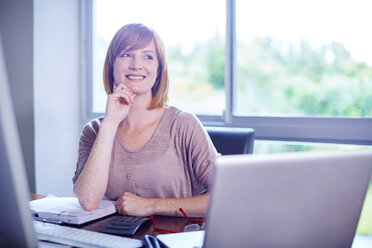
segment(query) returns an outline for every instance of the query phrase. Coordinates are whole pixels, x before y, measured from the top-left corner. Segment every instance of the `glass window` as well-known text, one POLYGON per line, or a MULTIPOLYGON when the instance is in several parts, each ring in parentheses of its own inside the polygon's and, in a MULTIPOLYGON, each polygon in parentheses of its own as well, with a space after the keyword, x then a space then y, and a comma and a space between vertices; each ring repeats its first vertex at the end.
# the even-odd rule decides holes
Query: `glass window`
POLYGON ((363 0, 347 1, 327 1, 319 0, 309 1, 287 0, 280 1, 272 0, 252 1, 236 0, 237 67, 237 97, 235 104, 234 114, 244 116, 326 116, 349 117, 372 117, 372 55, 371 51, 372 35, 370 31, 372 2, 363 0))
POLYGON ((198 114, 221 115, 225 107, 224 74, 225 50, 225 14, 226 4, 224 0, 205 0, 201 1, 195 0, 184 1, 160 0, 156 1, 148 0, 127 1, 115 0, 95 0, 93 8, 93 112, 104 112, 106 100, 106 94, 103 87, 102 78, 103 64, 109 43, 117 30, 122 26, 128 23, 139 22, 154 28, 161 36, 166 46, 170 76, 169 103, 184 110, 198 114))

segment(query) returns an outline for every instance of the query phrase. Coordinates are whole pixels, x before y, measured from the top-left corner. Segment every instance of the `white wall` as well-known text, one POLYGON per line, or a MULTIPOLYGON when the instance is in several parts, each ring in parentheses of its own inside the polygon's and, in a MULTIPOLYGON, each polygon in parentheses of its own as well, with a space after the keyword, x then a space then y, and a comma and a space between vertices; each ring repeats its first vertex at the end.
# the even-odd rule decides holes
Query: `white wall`
POLYGON ((36 194, 47 194, 51 193, 58 196, 73 196, 72 185, 72 179, 76 164, 79 135, 81 129, 80 120, 80 88, 81 84, 79 71, 80 63, 79 33, 80 23, 79 0, 34 0, 34 82, 35 160, 36 194))

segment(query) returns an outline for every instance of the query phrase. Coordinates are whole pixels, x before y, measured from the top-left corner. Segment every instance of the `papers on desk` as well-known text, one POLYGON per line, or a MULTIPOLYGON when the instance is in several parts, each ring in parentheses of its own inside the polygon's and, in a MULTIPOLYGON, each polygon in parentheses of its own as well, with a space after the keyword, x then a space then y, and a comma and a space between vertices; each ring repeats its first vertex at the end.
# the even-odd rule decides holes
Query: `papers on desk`
POLYGON ((352 248, 371 248, 372 246, 372 236, 366 235, 356 234, 355 236, 352 244, 352 248))
POLYGON ((201 231, 181 232, 182 233, 161 234, 157 235, 156 237, 166 245, 170 248, 201 248, 203 244, 204 240, 205 231, 203 230, 201 231))
MULTIPOLYGON (((200 248, 203 246, 205 231, 182 232, 180 233, 165 234, 161 234, 157 235, 157 238, 170 248, 200 248)), ((352 248, 372 248, 372 236, 356 234, 353 241, 352 248)))
POLYGON ((77 197, 58 197, 49 195, 46 197, 41 199, 30 201, 29 204, 30 208, 35 215, 37 220, 54 223, 62 223, 75 224, 79 225, 94 220, 98 219, 116 212, 115 201, 103 200, 99 204, 98 208, 92 211, 87 211, 82 208, 78 201, 77 197))

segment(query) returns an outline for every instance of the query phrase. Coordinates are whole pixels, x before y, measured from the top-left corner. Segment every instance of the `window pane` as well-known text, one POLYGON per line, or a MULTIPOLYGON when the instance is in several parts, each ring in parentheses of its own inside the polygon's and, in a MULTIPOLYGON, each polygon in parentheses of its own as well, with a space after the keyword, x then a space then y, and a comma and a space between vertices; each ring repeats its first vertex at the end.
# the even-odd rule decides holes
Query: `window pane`
POLYGON ((195 0, 183 1, 161 0, 157 1, 145 0, 130 1, 112 0, 96 0, 93 12, 94 23, 93 28, 93 62, 94 66, 93 73, 94 94, 93 99, 93 112, 104 112, 106 97, 103 87, 102 78, 102 73, 105 56, 109 43, 117 30, 122 26, 128 23, 139 22, 154 28, 160 34, 165 44, 168 56, 168 63, 170 78, 169 103, 184 110, 198 114, 216 114, 221 115, 225 105, 224 81, 225 41, 225 0, 205 0, 201 1, 195 0))
POLYGON ((363 0, 343 1, 329 1, 319 0, 309 1, 289 0, 279 1, 273 0, 251 1, 237 0, 236 4, 237 48, 237 96, 234 115, 307 116, 333 116, 356 117, 372 117, 372 34, 370 30, 372 2, 363 0))

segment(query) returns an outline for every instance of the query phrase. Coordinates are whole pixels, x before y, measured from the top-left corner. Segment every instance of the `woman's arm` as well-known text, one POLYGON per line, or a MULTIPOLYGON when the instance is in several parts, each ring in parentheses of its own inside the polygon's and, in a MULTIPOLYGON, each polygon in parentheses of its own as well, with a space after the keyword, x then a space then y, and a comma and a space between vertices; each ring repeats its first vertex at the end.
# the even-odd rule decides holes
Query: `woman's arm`
POLYGON ((209 197, 208 193, 197 196, 186 198, 162 199, 145 199, 131 193, 127 192, 119 197, 116 203, 116 206, 119 213, 124 215, 145 216, 156 215, 179 216, 183 216, 179 209, 182 208, 186 214, 190 217, 204 217, 207 208, 209 197))
POLYGON ((74 191, 77 196, 82 207, 88 211, 96 209, 99 203, 103 198, 106 191, 109 173, 109 167, 113 143, 116 134, 117 126, 112 122, 103 120, 100 126, 99 132, 88 158, 88 159, 81 174, 75 184, 74 191))
POLYGON ((125 119, 133 102, 135 95, 124 85, 115 86, 114 92, 108 96, 107 100, 105 116, 100 126, 99 131, 84 168, 74 186, 74 191, 77 196, 82 207, 88 211, 96 209, 99 203, 103 198, 107 188, 109 173, 109 168, 113 144, 118 127, 121 121, 125 119))

